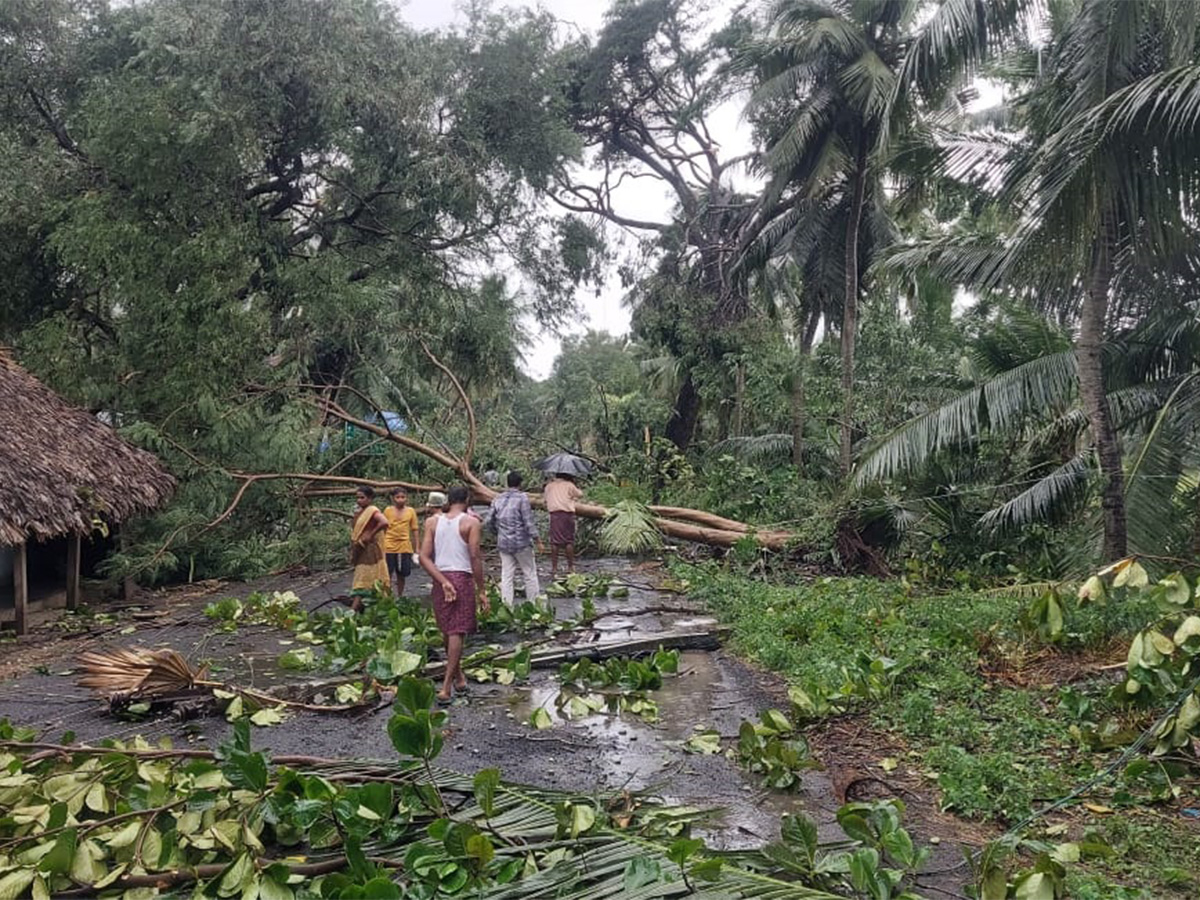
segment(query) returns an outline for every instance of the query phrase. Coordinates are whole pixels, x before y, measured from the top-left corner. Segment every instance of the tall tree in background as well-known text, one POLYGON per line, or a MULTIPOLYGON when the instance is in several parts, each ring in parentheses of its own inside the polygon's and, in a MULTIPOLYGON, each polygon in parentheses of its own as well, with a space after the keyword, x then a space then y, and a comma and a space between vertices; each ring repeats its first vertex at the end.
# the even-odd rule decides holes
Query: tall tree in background
POLYGON ((1103 556, 1107 561, 1123 557, 1129 548, 1123 453, 1109 398, 1104 344, 1120 313, 1132 311, 1125 301, 1148 270, 1160 277, 1174 269, 1185 279, 1195 272, 1193 221, 1200 165, 1195 149, 1199 124, 1195 115, 1198 77, 1195 43, 1200 6, 1193 1, 1127 3, 1114 0, 1081 0, 1053 8, 1048 47, 1038 48, 1033 83, 1017 106, 1027 140, 998 149, 994 142, 973 166, 990 170, 1001 186, 999 204, 1016 213, 993 220, 1012 223, 1011 228, 938 237, 905 248, 895 260, 904 267, 934 266, 944 277, 985 287, 1022 286, 1035 291, 1041 303, 1077 322, 1074 367, 1102 478, 1103 556))
POLYGON ((702 361, 719 359, 729 349, 720 344, 722 329, 736 325, 748 312, 744 285, 734 279, 732 265, 752 198, 740 195, 730 184, 730 175, 747 158, 727 155, 714 137, 708 120, 728 94, 729 82, 720 67, 739 32, 736 23, 705 38, 701 6, 689 0, 617 0, 607 15, 606 24, 594 45, 583 47, 576 58, 568 91, 571 119, 586 148, 588 168, 565 167, 557 173, 553 195, 558 204, 573 213, 591 216, 639 235, 648 251, 660 260, 655 276, 673 285, 670 298, 653 289, 654 277, 641 283, 637 302, 665 307, 655 318, 670 331, 671 351, 682 358, 683 372, 666 436, 683 449, 692 441, 702 403, 693 368, 702 361), (668 192, 676 207, 669 218, 648 221, 620 212, 621 187, 645 179, 668 192), (706 330, 711 345, 705 347, 695 334, 706 330))
POLYGON ((925 137, 927 112, 941 104, 986 55, 1004 43, 1014 29, 1024 4, 1019 0, 953 0, 932 4, 917 0, 858 2, 851 0, 779 0, 770 7, 768 37, 745 47, 741 65, 758 69, 760 84, 753 97, 753 107, 777 121, 765 160, 777 193, 792 185, 806 201, 786 211, 769 234, 776 241, 784 240, 793 228, 805 227, 805 216, 828 216, 833 209, 842 212, 843 286, 840 324, 843 404, 840 426, 840 466, 846 476, 852 466, 854 433, 854 365, 862 275, 870 261, 862 256, 889 236, 890 229, 878 218, 884 203, 884 182, 908 142, 925 137), (866 245, 865 223, 876 240, 866 245), (871 207, 876 221, 868 222, 871 207))
MULTIPOLYGON (((431 407, 422 342, 464 366, 464 376, 476 382, 514 376, 514 347, 489 332, 498 325, 509 339, 520 311, 554 322, 570 309, 573 285, 588 272, 587 255, 564 258, 561 228, 537 201, 551 174, 581 146, 556 105, 555 24, 548 16, 475 15, 462 33, 420 34, 403 24, 390 4, 371 0, 166 0, 119 6, 87 0, 15 0, 0 7, 0 152, 12 177, 0 185, 0 233, 15 238, 0 251, 19 275, 0 289, 0 333, 13 339, 24 362, 59 390, 115 416, 180 474, 181 494, 158 524, 197 532, 223 509, 234 486, 229 472, 307 470, 320 432, 312 398, 388 386, 387 403, 421 397, 431 407), (477 273, 503 252, 529 272, 523 297, 477 273)), ((283 497, 270 506, 244 505, 251 533, 274 534, 283 497)))

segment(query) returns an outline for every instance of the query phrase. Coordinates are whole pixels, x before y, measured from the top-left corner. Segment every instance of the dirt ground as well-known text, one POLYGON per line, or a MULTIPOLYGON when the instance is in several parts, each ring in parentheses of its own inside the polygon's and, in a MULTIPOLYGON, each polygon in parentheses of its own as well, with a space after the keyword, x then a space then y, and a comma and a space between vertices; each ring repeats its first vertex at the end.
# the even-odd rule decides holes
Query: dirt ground
MULTIPOLYGON (((476 684, 452 706, 441 765, 465 773, 496 766, 510 782, 589 793, 624 790, 652 793, 672 803, 714 811, 704 834, 712 846, 732 849, 759 846, 778 837, 780 815, 801 810, 815 820, 824 839, 840 839, 834 813, 845 800, 899 795, 909 807, 905 822, 916 837, 938 841, 930 870, 943 871, 924 885, 942 895, 958 895, 960 843, 977 844, 986 836, 963 831, 962 823, 938 811, 937 800, 926 787, 883 772, 876 763, 897 749, 858 720, 838 720, 808 735, 824 770, 805 773, 801 791, 787 795, 768 791, 723 754, 703 756, 684 752, 681 745, 696 729, 709 728, 733 739, 743 719, 756 719, 767 707, 787 708, 784 683, 726 651, 684 651, 679 672, 654 693, 660 716, 653 724, 628 713, 566 722, 554 713, 558 683, 552 671, 537 670, 521 685, 476 684), (531 711, 543 705, 555 720, 552 728, 537 731, 527 724, 531 711)), ((73 659, 83 649, 103 647, 173 648, 193 662, 210 661, 213 677, 267 690, 316 676, 279 671, 274 664, 290 635, 269 626, 243 626, 232 632, 219 632, 203 614, 205 604, 227 596, 245 596, 254 590, 293 590, 309 610, 349 590, 348 572, 282 575, 250 584, 208 583, 149 593, 135 607, 92 609, 112 616, 78 635, 64 631, 62 613, 49 615, 28 637, 0 645, 0 717, 37 729, 44 740, 70 739, 90 743, 109 738, 169 739, 177 746, 212 747, 227 739, 231 726, 219 715, 181 722, 171 717, 132 723, 115 719, 104 704, 74 684, 73 659)), ((568 637, 596 643, 708 629, 717 623, 682 597, 654 591, 655 568, 608 558, 584 563, 583 570, 611 573, 631 586, 628 598, 597 600, 598 619, 593 633, 568 637), (667 606, 679 611, 643 614, 646 609, 667 606)), ((255 745, 279 753, 382 759, 395 757, 385 730, 388 710, 347 714, 297 711, 279 725, 253 730, 255 745)), ((429 582, 422 571, 409 580, 409 595, 427 597, 429 582)), ((560 619, 576 613, 571 601, 558 601, 560 619)), ((495 639, 480 635, 476 646, 495 639)))

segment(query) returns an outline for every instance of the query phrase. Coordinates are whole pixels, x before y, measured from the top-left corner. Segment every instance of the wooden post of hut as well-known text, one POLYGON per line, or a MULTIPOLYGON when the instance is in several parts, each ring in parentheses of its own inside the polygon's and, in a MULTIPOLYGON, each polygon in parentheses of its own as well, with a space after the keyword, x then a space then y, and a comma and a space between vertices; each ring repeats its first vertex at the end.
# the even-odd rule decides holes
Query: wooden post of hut
POLYGON ((13 573, 14 601, 14 618, 16 634, 21 636, 27 633, 28 581, 26 544, 22 542, 14 546, 13 573))
POLYGON ((66 585, 66 605, 68 610, 73 611, 78 608, 80 596, 81 576, 81 537, 77 534, 73 534, 68 539, 66 585))

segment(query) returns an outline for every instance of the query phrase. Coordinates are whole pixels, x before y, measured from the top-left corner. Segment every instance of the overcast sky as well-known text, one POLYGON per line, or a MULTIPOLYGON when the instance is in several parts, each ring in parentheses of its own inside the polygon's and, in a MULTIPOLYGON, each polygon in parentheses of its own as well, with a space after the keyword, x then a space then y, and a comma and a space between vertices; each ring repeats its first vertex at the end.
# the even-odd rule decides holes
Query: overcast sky
MULTIPOLYGON (((581 289, 576 297, 583 316, 569 330, 581 333, 589 327, 619 335, 628 333, 631 313, 621 303, 622 293, 614 270, 599 293, 591 286, 581 289)), ((498 0, 498 6, 544 8, 560 20, 593 34, 599 32, 608 0, 543 0, 532 2, 498 0)), ((618 210, 634 218, 666 221, 672 207, 667 190, 656 187, 652 190, 645 181, 626 184, 615 196, 618 210)), ((398 3, 405 19, 420 28, 434 29, 446 27, 459 20, 459 4, 446 0, 402 0, 398 3)), ((710 121, 711 130, 728 156, 744 153, 750 144, 749 126, 740 121, 740 105, 731 104, 715 112, 710 121)), ((540 379, 548 376, 560 346, 560 341, 552 335, 542 333, 526 355, 525 370, 534 377, 540 379)), ((712 5, 713 18, 737 6, 736 0, 720 0, 712 5)), ((620 233, 614 229, 611 233, 615 238, 620 233)))

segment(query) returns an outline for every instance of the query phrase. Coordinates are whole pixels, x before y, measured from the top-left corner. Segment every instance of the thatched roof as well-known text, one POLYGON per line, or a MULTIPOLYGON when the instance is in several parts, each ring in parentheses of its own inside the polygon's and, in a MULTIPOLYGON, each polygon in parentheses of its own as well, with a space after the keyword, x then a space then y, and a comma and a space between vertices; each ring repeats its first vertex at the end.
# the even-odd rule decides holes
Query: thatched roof
POLYGON ((175 482, 152 454, 129 445, 111 428, 86 411, 72 406, 21 368, 0 347, 0 545, 13 545, 29 539, 44 539, 71 533, 85 536, 93 532, 96 517, 115 524, 135 514, 157 508, 170 496, 175 482))

